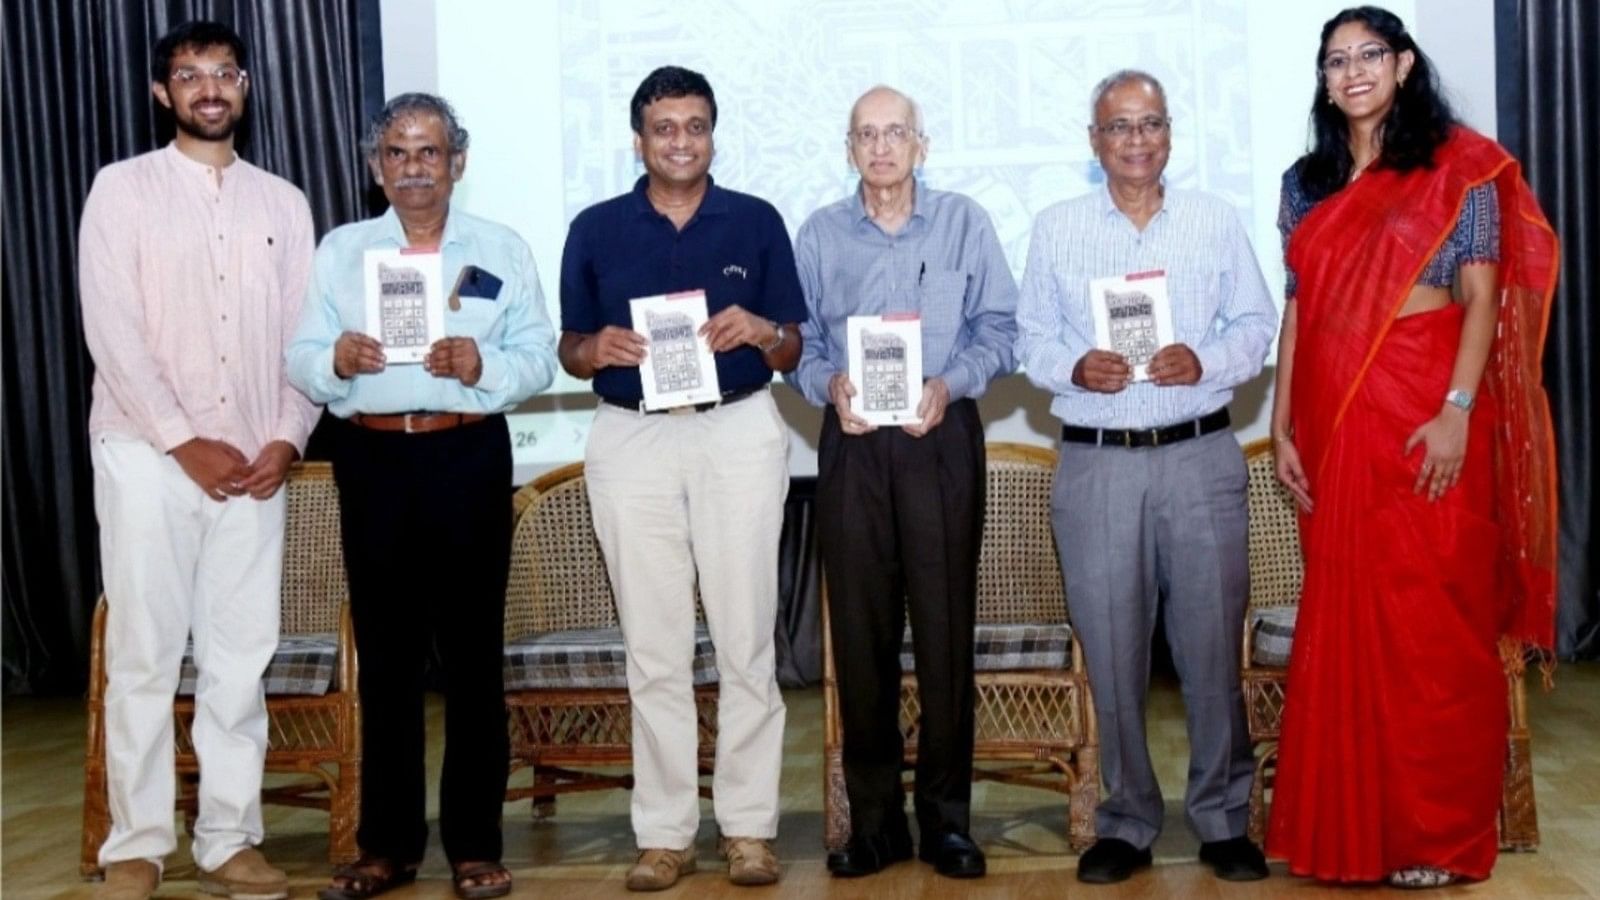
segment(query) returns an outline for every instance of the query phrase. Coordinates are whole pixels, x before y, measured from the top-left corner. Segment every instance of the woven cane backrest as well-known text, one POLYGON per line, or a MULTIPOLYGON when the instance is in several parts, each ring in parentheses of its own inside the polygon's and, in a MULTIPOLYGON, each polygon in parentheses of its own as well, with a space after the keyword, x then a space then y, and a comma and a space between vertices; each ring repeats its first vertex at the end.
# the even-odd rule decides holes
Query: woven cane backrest
POLYGON ((605 561, 593 528, 582 463, 574 463, 551 472, 519 490, 514 500, 515 521, 506 608, 505 635, 509 641, 530 633, 616 626, 618 620, 605 561))
POLYGON ((287 506, 281 596, 281 634, 332 633, 339 631, 340 607, 349 594, 342 551, 338 495, 328 462, 307 462, 292 465, 284 486, 287 506))
POLYGON ((1057 455, 1052 449, 1021 444, 991 443, 987 445, 987 498, 978 574, 977 620, 981 623, 1038 623, 1067 621, 1064 587, 1050 520, 1051 488, 1057 455))
POLYGON ((1245 449, 1248 478, 1249 559, 1250 583, 1249 604, 1254 607, 1286 606, 1298 604, 1303 576, 1296 503, 1288 490, 1276 479, 1271 439, 1264 439, 1250 443, 1245 449))

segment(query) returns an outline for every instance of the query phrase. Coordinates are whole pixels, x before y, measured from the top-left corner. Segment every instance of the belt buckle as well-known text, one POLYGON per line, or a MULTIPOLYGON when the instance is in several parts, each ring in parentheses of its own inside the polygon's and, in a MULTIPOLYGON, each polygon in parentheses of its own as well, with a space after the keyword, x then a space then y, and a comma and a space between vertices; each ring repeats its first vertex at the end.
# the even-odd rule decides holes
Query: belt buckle
POLYGON ((1122 445, 1124 449, 1128 449, 1133 448, 1134 444, 1133 435, 1134 437, 1134 432, 1130 429, 1126 429, 1122 431, 1122 445))
POLYGON ((692 415, 699 411, 696 404, 686 404, 684 405, 671 408, 666 411, 668 415, 675 416, 683 416, 692 415))
POLYGON ((1155 428, 1150 431, 1151 440, 1149 445, 1153 448, 1159 447, 1161 443, 1160 439, 1161 429, 1155 428))
POLYGON ((413 428, 413 414, 409 413, 402 414, 403 429, 404 433, 409 434, 416 433, 413 428))

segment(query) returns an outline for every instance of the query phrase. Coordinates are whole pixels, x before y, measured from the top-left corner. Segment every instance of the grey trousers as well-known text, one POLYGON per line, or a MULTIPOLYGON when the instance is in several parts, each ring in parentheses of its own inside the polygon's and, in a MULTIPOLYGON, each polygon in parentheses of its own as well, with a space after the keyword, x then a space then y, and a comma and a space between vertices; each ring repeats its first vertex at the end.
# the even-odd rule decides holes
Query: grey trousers
POLYGON ((1202 841, 1223 840, 1245 834, 1253 766, 1240 687, 1239 657, 1248 588, 1246 470, 1241 449, 1229 430, 1162 447, 1127 448, 1063 442, 1052 494, 1052 522, 1062 565, 1071 622, 1083 645, 1099 728, 1101 769, 1106 792, 1096 814, 1097 836, 1120 838, 1141 849, 1153 844, 1162 827, 1164 806, 1147 747, 1145 717, 1152 636, 1158 613, 1158 594, 1165 597, 1166 631, 1182 686, 1191 751, 1185 805, 1189 825, 1202 841))

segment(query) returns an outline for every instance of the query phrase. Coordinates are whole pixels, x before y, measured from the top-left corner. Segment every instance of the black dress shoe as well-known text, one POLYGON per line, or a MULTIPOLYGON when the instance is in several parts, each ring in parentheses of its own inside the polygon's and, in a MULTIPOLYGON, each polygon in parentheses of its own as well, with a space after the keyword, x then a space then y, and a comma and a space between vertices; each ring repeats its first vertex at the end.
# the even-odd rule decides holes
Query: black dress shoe
POLYGON ((986 874, 986 861, 983 852, 967 834, 955 831, 942 831, 931 838, 924 839, 919 849, 919 856, 922 861, 932 864, 940 875, 953 878, 978 878, 986 874))
POLYGON ((1126 880, 1138 869, 1152 865, 1152 854, 1148 848, 1140 849, 1125 841, 1114 838, 1102 838, 1080 856, 1077 869, 1077 879, 1081 882, 1096 884, 1111 884, 1126 880))
POLYGON ((881 834, 868 837, 853 836, 843 849, 829 852, 826 863, 827 868, 834 877, 851 878, 874 874, 895 863, 909 860, 913 854, 909 836, 886 837, 881 834))
POLYGON ((1242 836, 1220 841, 1202 843, 1199 853, 1200 860, 1211 865, 1217 878, 1229 881, 1252 881, 1266 878, 1269 874, 1268 864, 1262 851, 1246 837, 1242 836))

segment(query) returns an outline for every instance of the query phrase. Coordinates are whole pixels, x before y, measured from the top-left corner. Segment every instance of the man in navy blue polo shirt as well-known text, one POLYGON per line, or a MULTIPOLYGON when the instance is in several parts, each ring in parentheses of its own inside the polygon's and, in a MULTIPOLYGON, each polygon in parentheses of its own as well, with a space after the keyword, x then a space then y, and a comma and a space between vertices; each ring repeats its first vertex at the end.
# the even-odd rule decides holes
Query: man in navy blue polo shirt
POLYGON ((731 880, 738 884, 770 884, 780 876, 769 842, 776 834, 785 709, 774 674, 778 544, 788 480, 788 431, 767 389, 774 372, 792 371, 801 355, 798 325, 806 313, 789 237, 778 211, 761 199, 717 187, 709 175, 717 110, 711 85, 697 72, 669 66, 650 73, 630 103, 635 150, 647 171, 630 192, 586 209, 572 223, 562 260, 560 361, 572 376, 592 380, 601 401, 587 442, 585 468, 594 524, 608 567, 627 650, 627 674, 633 709, 633 824, 641 854, 626 881, 631 890, 665 889, 695 868, 694 842, 699 823, 696 713, 692 690, 696 580, 721 675, 713 794, 731 880), (652 348, 632 326, 630 299, 704 290, 709 319, 698 333, 714 353, 721 400, 646 413, 639 365, 652 348))

